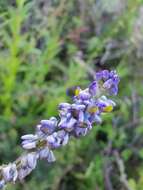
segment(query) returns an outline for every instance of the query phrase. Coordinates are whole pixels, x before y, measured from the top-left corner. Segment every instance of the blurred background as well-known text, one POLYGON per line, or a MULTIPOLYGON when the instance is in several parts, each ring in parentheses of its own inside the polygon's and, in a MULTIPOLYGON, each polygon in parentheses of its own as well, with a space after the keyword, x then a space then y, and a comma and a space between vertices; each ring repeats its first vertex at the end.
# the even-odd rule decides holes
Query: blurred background
POLYGON ((7 190, 114 190, 143 190, 143 83, 143 0, 32 0, 0 0, 0 164, 14 161, 23 151, 20 146, 20 139, 21 135, 34 132, 36 124, 42 119, 47 119, 51 116, 58 116, 57 105, 61 102, 67 101, 71 103, 71 98, 66 96, 66 89, 79 84, 83 89, 92 81, 94 72, 103 69, 116 69, 121 79, 118 96, 113 98, 117 104, 114 112, 103 116, 103 122, 101 126, 94 126, 94 128, 87 136, 80 139, 72 139, 70 143, 64 148, 55 151, 57 160, 54 164, 49 164, 45 161, 39 162, 37 169, 22 182, 15 185, 8 185, 7 190))

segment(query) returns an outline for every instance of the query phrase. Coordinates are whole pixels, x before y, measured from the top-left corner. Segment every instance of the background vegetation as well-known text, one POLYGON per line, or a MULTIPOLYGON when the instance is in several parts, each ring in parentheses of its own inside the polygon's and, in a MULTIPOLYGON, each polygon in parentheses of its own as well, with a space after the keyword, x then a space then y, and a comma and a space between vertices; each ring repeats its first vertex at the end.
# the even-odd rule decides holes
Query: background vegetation
POLYGON ((0 163, 7 163, 16 159, 23 151, 20 147, 20 136, 27 133, 33 132, 35 126, 41 119, 45 119, 51 116, 57 116, 57 105, 61 102, 71 100, 66 95, 67 88, 77 85, 85 88, 93 78, 93 71, 104 69, 116 69, 121 78, 118 97, 115 99, 117 106, 113 113, 104 116, 104 121, 101 126, 95 126, 91 133, 79 140, 73 139, 68 146, 55 152, 58 161, 50 165, 45 162, 40 162, 36 170, 22 182, 18 184, 8 186, 6 190, 118 190, 143 190, 143 83, 143 0, 31 0, 0 0, 0 143, 0 163))

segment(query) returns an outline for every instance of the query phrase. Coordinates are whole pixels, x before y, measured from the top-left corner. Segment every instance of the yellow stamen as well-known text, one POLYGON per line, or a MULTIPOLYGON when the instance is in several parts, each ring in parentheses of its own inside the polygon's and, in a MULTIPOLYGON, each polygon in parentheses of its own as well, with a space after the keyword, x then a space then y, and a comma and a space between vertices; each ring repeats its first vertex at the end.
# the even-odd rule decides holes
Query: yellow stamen
POLYGON ((47 145, 47 141, 45 140, 39 140, 36 145, 38 147, 36 148, 41 148, 46 146, 47 145))
POLYGON ((95 106, 88 109, 89 114, 90 113, 96 113, 98 111, 98 107, 95 106))
POLYGON ((75 90, 75 96, 78 96, 80 92, 80 89, 78 88, 76 89, 75 90))
POLYGON ((109 105, 104 108, 103 109, 104 112, 111 112, 113 110, 113 106, 111 105, 109 105))

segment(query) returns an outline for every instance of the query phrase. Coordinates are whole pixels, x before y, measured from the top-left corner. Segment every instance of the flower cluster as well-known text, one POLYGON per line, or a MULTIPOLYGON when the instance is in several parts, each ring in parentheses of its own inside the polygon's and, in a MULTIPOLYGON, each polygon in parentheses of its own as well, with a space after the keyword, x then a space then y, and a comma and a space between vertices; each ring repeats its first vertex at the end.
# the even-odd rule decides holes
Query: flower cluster
POLYGON ((96 80, 91 83, 88 88, 83 90, 79 87, 75 88, 74 93, 73 100, 73 104, 67 103, 63 103, 59 104, 59 119, 52 117, 48 120, 42 120, 36 128, 35 134, 28 134, 21 137, 22 141, 22 148, 28 151, 13 163, 7 165, 3 165, 0 169, 0 190, 4 187, 6 183, 10 182, 14 182, 17 180, 21 180, 27 176, 36 166, 39 159, 44 159, 48 161, 46 162, 51 162, 55 161, 55 157, 53 153, 53 150, 65 145, 68 143, 71 137, 76 137, 85 136, 92 128, 94 124, 100 124, 102 120, 100 115, 103 113, 107 113, 112 111, 115 105, 114 101, 106 97, 106 94, 116 95, 118 91, 119 78, 115 71, 102 70, 104 71, 96 73, 96 80))

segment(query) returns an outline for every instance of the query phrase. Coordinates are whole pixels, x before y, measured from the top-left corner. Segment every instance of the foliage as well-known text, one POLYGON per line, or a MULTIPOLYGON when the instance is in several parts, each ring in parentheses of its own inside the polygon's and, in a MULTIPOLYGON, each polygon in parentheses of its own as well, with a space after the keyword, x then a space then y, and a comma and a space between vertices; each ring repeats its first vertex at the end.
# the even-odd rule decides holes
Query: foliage
POLYGON ((19 156, 22 151, 20 147, 20 136, 34 131, 34 127, 41 119, 45 119, 53 115, 57 116, 57 105, 61 102, 70 100, 65 93, 68 88, 78 85, 85 87, 93 77, 93 71, 107 68, 110 69, 116 69, 121 78, 119 93, 118 98, 114 99, 117 103, 117 107, 113 114, 104 115, 102 126, 95 126, 94 129, 88 136, 77 141, 72 141, 68 146, 56 152, 57 162, 51 165, 47 165, 47 163, 39 163, 37 170, 22 183, 7 186, 7 190, 32 189, 36 190, 59 189, 63 190, 82 189, 80 190, 91 189, 102 190, 111 188, 116 189, 125 189, 142 190, 143 182, 143 151, 142 147, 143 143, 142 137, 143 131, 143 120, 142 116, 143 112, 143 92, 142 77, 143 70, 142 63, 143 59, 142 54, 142 46, 143 42, 142 33, 142 19, 143 0, 129 0, 125 1, 119 0, 114 1, 112 7, 104 0, 99 1, 89 0, 45 0, 33 1, 19 0, 15 1, 7 0, 1 0, 0 4, 0 118, 1 127, 0 128, 0 160, 1 164, 10 162, 19 156))

